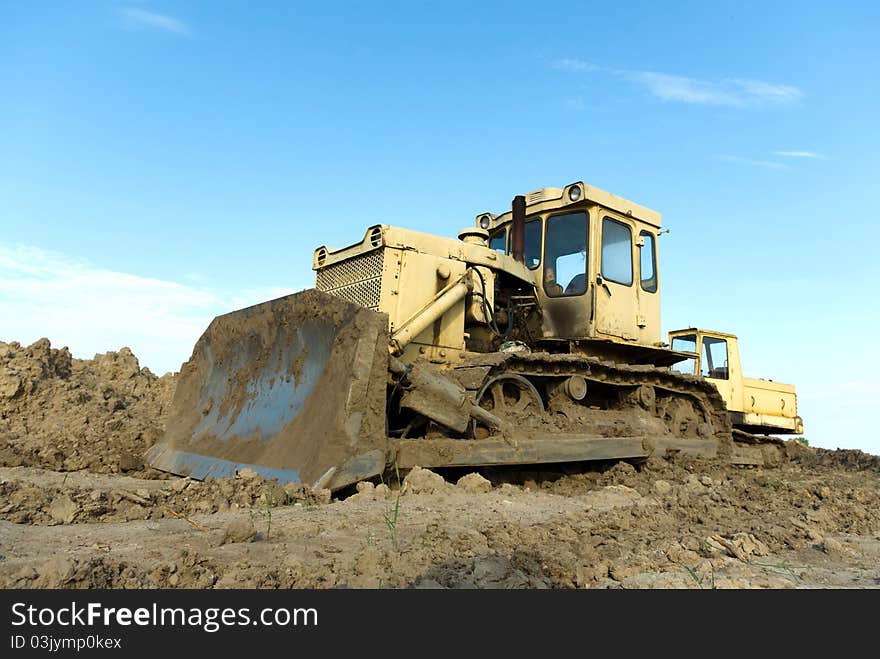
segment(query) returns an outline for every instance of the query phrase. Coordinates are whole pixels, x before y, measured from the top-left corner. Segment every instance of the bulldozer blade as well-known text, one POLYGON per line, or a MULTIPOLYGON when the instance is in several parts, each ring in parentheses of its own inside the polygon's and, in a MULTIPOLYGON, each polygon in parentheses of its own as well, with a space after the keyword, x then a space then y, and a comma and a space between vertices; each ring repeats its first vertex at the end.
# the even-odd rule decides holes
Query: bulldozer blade
POLYGON ((247 467, 265 478, 336 489, 383 472, 389 451, 385 430, 386 379, 388 352, 388 316, 312 289, 216 317, 198 341, 191 357, 182 367, 164 436, 146 452, 146 463, 159 470, 200 479, 232 476, 247 467))

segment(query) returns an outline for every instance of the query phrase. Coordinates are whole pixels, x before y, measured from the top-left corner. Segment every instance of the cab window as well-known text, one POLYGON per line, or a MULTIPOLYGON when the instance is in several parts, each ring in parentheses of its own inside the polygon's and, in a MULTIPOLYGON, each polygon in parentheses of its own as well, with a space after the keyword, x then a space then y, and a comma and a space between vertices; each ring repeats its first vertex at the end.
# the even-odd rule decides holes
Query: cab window
POLYGON ((552 216, 547 220, 544 275, 544 287, 547 295, 554 297, 582 295, 586 292, 587 234, 587 214, 582 212, 552 216))
POLYGON ((645 231, 639 233, 642 243, 640 247, 640 272, 641 286, 644 291, 653 293, 657 291, 657 283, 655 247, 655 239, 654 235, 645 231))
POLYGON ((506 253, 507 239, 506 241, 507 233, 506 229, 502 229, 490 237, 489 244, 490 248, 500 253, 504 254, 506 253))
POLYGON ((704 377, 727 380, 729 378, 728 365, 728 356, 727 341, 724 339, 706 336, 704 336, 702 343, 701 373, 704 377))
POLYGON ((603 220, 602 239, 601 271, 604 278, 623 285, 630 286, 633 282, 632 243, 632 234, 629 226, 606 216, 603 220))
MULTIPOLYGON (((671 348, 675 351, 697 353, 697 349, 696 334, 674 336, 672 339, 671 348)), ((696 358, 692 357, 672 365, 672 369, 685 374, 695 375, 696 358)))
POLYGON ((525 265, 530 269, 534 269, 538 268, 541 262, 541 218, 529 220, 525 223, 525 244, 524 249, 525 265))

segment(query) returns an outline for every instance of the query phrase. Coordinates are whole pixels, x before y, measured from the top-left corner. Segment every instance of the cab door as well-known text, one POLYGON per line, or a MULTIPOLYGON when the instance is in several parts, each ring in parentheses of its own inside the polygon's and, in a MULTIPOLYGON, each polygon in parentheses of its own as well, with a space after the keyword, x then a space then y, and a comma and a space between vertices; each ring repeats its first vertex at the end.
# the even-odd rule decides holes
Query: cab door
POLYGON ((595 316, 594 324, 597 334, 635 341, 638 337, 638 322, 639 308, 637 283, 635 279, 634 252, 635 227, 633 222, 615 213, 599 208, 598 235, 597 243, 601 247, 595 251, 597 262, 595 268, 596 276, 593 289, 595 316))
POLYGON ((730 347, 726 338, 724 337, 701 333, 700 360, 700 374, 715 385, 728 407, 731 408, 736 398, 734 371, 730 357, 730 347))
POLYGON ((550 215, 546 220, 544 257, 539 297, 543 311, 542 316, 542 332, 546 338, 578 339, 587 337, 591 311, 589 282, 588 278, 590 217, 586 209, 577 209, 550 215))

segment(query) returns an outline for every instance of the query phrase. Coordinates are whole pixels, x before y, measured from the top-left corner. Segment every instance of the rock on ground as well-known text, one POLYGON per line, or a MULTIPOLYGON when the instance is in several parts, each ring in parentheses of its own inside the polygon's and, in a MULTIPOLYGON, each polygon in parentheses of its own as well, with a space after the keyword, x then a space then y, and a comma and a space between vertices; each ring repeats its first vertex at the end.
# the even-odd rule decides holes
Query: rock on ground
POLYGON ((440 475, 430 470, 416 466, 407 475, 404 480, 405 491, 415 494, 430 494, 448 490, 450 486, 440 475))
POLYGON ((492 490, 492 485, 490 481, 478 473, 473 472, 462 477, 455 483, 457 488, 466 492, 473 493, 485 493, 492 490))

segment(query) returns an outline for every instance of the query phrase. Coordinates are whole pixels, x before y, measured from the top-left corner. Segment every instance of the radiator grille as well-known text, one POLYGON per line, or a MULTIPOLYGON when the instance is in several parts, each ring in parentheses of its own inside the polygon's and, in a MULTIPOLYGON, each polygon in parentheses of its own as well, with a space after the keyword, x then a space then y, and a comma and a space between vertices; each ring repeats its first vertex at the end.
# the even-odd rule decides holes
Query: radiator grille
POLYGON ((331 294, 352 303, 374 310, 378 310, 380 304, 384 249, 378 249, 367 254, 321 268, 317 273, 316 280, 316 289, 331 294))

